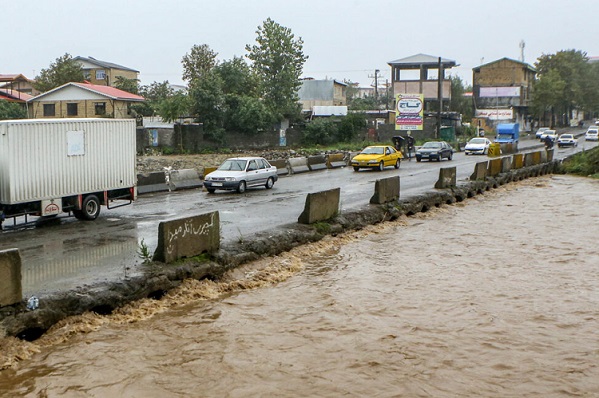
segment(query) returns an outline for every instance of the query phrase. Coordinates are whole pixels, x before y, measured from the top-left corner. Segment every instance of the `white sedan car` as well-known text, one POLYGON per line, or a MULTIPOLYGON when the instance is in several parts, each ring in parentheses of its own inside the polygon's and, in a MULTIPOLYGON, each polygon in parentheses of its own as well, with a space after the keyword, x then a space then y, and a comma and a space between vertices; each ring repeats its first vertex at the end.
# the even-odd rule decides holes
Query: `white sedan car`
POLYGON ((554 143, 555 142, 558 136, 556 131, 554 130, 545 130, 542 134, 540 138, 541 142, 542 140, 543 142, 548 135, 554 143))
POLYGON ((589 127, 585 135, 585 141, 599 141, 599 128, 595 127, 589 127))
POLYGON ((566 134, 561 134, 557 140, 557 144, 559 148, 563 147, 570 146, 574 147, 577 146, 577 141, 574 136, 573 134, 565 133, 566 134))
POLYGON ((537 139, 541 139, 541 136, 545 131, 551 129, 548 127, 540 127, 535 134, 535 136, 537 139))
POLYGON ((214 171, 206 175, 204 181, 204 186, 209 193, 214 193, 216 189, 223 190, 234 190, 240 193, 246 192, 246 188, 263 186, 267 189, 271 189, 278 178, 277 168, 269 163, 266 159, 259 157, 240 157, 238 158, 230 158, 226 160, 214 171))
POLYGON ((492 143, 489 139, 481 137, 475 137, 470 140, 466 145, 464 149, 465 155, 475 154, 479 154, 484 155, 488 153, 489 145, 492 143))

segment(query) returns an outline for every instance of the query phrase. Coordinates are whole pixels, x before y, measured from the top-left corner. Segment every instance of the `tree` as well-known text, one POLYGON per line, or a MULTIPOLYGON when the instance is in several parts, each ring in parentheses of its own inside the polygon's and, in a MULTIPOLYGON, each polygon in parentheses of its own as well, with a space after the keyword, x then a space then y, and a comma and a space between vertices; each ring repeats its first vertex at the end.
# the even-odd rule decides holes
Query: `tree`
POLYGON ((367 119, 365 113, 349 113, 347 116, 343 117, 337 127, 336 136, 336 140, 339 142, 350 142, 366 129, 368 125, 367 119))
POLYGON ((566 86, 566 82, 561 77, 559 73, 555 68, 544 72, 542 76, 534 82, 532 97, 532 107, 533 111, 539 118, 544 117, 546 112, 550 112, 550 126, 555 126, 555 109, 561 104, 564 91, 566 86))
POLYGON ((177 121, 181 117, 187 115, 189 110, 189 99, 186 93, 178 92, 173 95, 161 101, 158 106, 158 112, 164 121, 168 123, 177 121))
POLYGON ((252 69, 260 80, 260 94, 266 105, 278 121, 287 117, 292 119, 297 118, 301 115, 301 108, 298 103, 298 93, 301 83, 299 79, 302 73, 304 63, 309 58, 303 54, 303 40, 294 36, 290 29, 282 26, 269 18, 258 27, 256 40, 257 45, 246 45, 247 56, 252 62, 252 69))
POLYGON ((139 84, 139 79, 132 79, 126 78, 122 76, 117 76, 114 82, 113 86, 121 90, 134 94, 138 94, 140 89, 139 84))
POLYGON ((458 76, 450 76, 451 86, 451 93, 450 110, 456 112, 461 113, 463 121, 469 121, 472 119, 474 112, 473 106, 472 99, 464 96, 465 92, 473 90, 471 86, 465 86, 463 80, 458 76))
POLYGON ((186 53, 182 59, 183 71, 183 79, 187 81, 191 87, 197 81, 201 80, 203 76, 214 68, 217 64, 216 56, 219 54, 215 52, 207 45, 203 44, 201 45, 194 45, 189 53, 186 53))
MULTIPOLYGON (((551 80, 548 85, 540 86, 545 90, 558 88, 559 92, 555 92, 545 93, 552 98, 553 102, 551 106, 553 113, 560 117, 560 123, 564 124, 568 123, 572 109, 576 108, 580 109, 584 109, 589 99, 585 97, 585 92, 584 88, 587 84, 589 68, 588 59, 585 52, 574 50, 565 50, 549 55, 544 55, 540 57, 535 65, 537 70, 539 82, 549 75, 551 80), (558 79, 564 84, 553 85, 558 79)), ((537 95, 532 98, 546 102, 537 95)))
POLYGON ((50 65, 47 69, 42 69, 39 76, 38 75, 35 79, 34 87, 41 92, 45 92, 70 82, 84 82, 84 76, 82 66, 79 62, 75 61, 70 54, 66 53, 61 57, 57 58, 55 62, 50 65))
POLYGON ((222 80, 218 74, 214 71, 209 71, 199 80, 194 83, 190 90, 191 111, 197 118, 199 122, 203 123, 204 131, 213 133, 222 130, 225 110, 225 95, 223 92, 223 85, 222 80))
POLYGON ((0 120, 15 119, 23 119, 27 117, 27 113, 25 109, 20 104, 3 100, 0 100, 0 120))
POLYGON ((226 94, 233 94, 238 95, 258 97, 258 78, 244 59, 240 57, 234 57, 232 60, 224 61, 214 68, 216 72, 221 77, 223 84, 223 92, 226 94))
POLYGON ((162 101, 166 100, 175 94, 168 81, 162 82, 154 82, 149 85, 140 86, 138 94, 144 97, 145 101, 141 103, 132 105, 131 109, 139 115, 148 116, 153 116, 160 113, 159 111, 162 101))

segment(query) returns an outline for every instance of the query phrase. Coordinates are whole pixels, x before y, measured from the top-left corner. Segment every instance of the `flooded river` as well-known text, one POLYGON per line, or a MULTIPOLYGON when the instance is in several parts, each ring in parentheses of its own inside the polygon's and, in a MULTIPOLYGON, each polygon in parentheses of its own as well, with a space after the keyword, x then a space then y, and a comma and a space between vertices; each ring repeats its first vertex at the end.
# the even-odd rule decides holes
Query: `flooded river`
POLYGON ((135 303, 110 316, 87 315, 66 320, 33 344, 4 338, 0 360, 0 396, 59 397, 530 397, 599 397, 599 182, 570 176, 547 176, 508 185, 466 201, 313 244, 237 269, 220 282, 192 281, 158 301, 148 300, 135 303))

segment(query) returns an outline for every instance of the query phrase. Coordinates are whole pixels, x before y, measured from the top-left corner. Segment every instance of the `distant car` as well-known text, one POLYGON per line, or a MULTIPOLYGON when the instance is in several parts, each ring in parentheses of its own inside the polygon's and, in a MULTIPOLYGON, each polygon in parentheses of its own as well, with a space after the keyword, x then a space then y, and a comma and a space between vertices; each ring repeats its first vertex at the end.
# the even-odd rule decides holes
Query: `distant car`
POLYGON ((238 158, 230 158, 226 160, 214 171, 206 175, 204 181, 204 186, 209 193, 214 193, 217 189, 222 190, 233 190, 239 193, 245 192, 247 188, 264 186, 267 189, 271 189, 278 179, 277 168, 269 163, 266 159, 259 157, 240 157, 238 158))
POLYGON ((464 149, 465 155, 475 154, 479 154, 483 155, 488 153, 489 146, 491 142, 488 138, 476 137, 470 140, 466 145, 464 149))
POLYGON ((351 159, 350 165, 353 167, 354 171, 358 171, 362 168, 369 168, 381 171, 387 166, 394 166, 397 170, 400 166, 400 162, 403 157, 402 153, 394 148, 393 146, 387 145, 378 145, 374 146, 369 146, 365 148, 357 155, 351 159))
POLYGON ((557 132, 554 130, 545 130, 541 135, 540 140, 543 142, 548 135, 554 142, 557 140, 557 132))
POLYGON ((577 141, 574 136, 573 134, 567 134, 565 133, 560 135, 557 140, 557 144, 559 148, 569 146, 573 147, 577 146, 577 141))
POLYGON ((585 134, 585 141, 599 141, 599 128, 595 127, 589 127, 586 133, 585 134))
POLYGON ((427 159, 430 161, 434 159, 440 162, 443 158, 447 158, 448 160, 452 160, 453 153, 453 149, 447 142, 443 141, 431 141, 424 144, 424 145, 417 149, 415 154, 417 162, 419 162, 423 159, 427 159))
POLYGON ((535 134, 535 136, 537 139, 541 139, 541 135, 547 130, 549 130, 549 127, 540 127, 535 134))

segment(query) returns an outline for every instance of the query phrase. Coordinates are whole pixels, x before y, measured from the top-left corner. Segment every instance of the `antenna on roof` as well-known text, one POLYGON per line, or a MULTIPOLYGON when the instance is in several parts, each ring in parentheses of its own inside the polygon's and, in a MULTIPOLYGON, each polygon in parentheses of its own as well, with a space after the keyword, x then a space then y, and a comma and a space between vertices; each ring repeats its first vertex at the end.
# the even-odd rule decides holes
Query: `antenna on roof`
POLYGON ((521 62, 525 62, 524 52, 525 44, 524 40, 521 40, 519 45, 521 54, 520 56, 520 60, 521 62))

